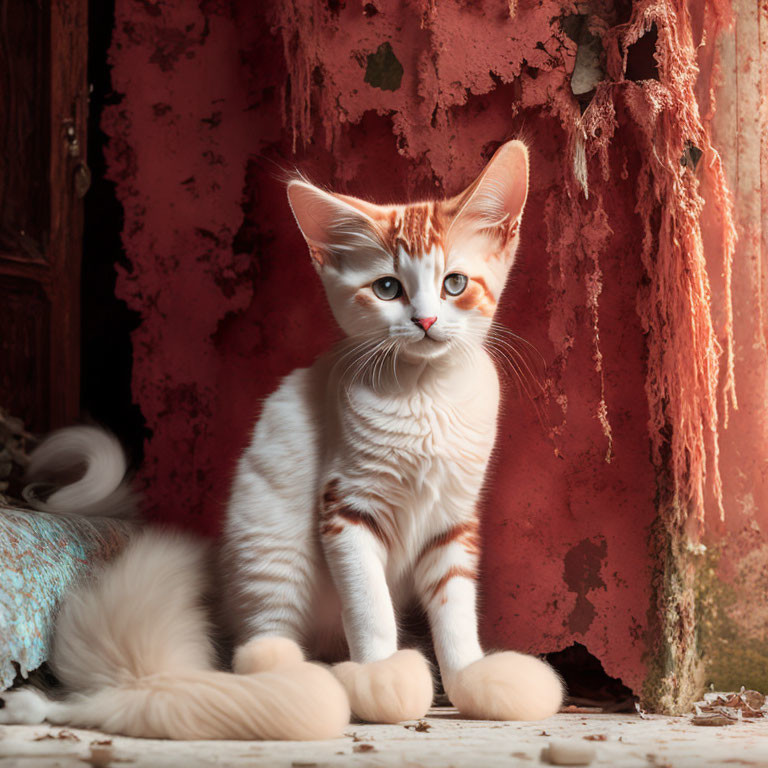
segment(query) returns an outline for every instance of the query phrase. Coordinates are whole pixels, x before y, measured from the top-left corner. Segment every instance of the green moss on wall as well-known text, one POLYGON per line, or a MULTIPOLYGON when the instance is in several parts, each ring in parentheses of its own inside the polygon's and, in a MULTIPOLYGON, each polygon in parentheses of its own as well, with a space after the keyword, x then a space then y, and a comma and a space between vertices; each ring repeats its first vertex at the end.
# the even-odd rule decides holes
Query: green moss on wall
POLYGON ((737 607, 748 605, 750 600, 767 600, 766 594, 749 594, 746 587, 738 577, 734 583, 724 582, 719 564, 725 549, 723 544, 708 551, 697 570, 695 588, 699 652, 704 664, 704 680, 707 685, 721 691, 738 690, 742 686, 768 693, 768 642, 766 637, 752 634, 733 617, 737 607))
POLYGON ((696 569, 695 565, 696 555, 683 545, 683 533, 675 527, 668 528, 662 520, 673 517, 661 515, 652 529, 652 550, 659 567, 653 579, 654 599, 650 611, 649 621, 651 642, 647 676, 641 692, 641 706, 651 712, 676 715, 691 711, 693 702, 701 695, 703 688, 703 672, 697 640, 695 594, 696 569))

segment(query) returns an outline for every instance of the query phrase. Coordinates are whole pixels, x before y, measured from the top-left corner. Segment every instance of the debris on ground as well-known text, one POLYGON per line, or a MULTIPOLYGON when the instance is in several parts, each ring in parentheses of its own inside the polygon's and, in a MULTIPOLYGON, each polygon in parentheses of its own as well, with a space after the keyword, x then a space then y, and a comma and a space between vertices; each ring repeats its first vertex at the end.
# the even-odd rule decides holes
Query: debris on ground
POLYGON ((82 761, 96 768, 105 768, 110 765, 115 759, 114 751, 111 740, 107 739, 106 740, 94 741, 89 745, 90 751, 89 756, 82 761))
POLYGON ((700 726, 726 726, 735 724, 740 721, 738 718, 734 718, 721 714, 707 714, 709 715, 693 716, 692 721, 693 725, 700 726))
POLYGON ((649 715, 645 712, 645 710, 640 707, 639 703, 635 702, 634 705, 637 713, 641 719, 651 719, 649 715))
POLYGON ((574 739, 553 739, 546 748, 542 750, 541 757, 542 762, 554 765, 577 766, 590 764, 596 756, 596 750, 594 746, 574 739))
POLYGON ((375 751, 374 745, 367 743, 359 743, 353 747, 353 752, 358 753, 375 751))
POLYGON ((753 719, 766 717, 767 708, 765 695, 755 690, 747 690, 743 687, 739 692, 712 692, 705 694, 703 701, 695 702, 694 707, 695 715, 692 722, 696 725, 725 725, 745 719, 753 719), (727 720, 730 722, 714 722, 718 718, 722 720, 727 720))
POLYGON ((48 733, 35 737, 32 741, 58 740, 79 741, 81 740, 77 735, 70 731, 62 728, 57 734, 48 733))
POLYGON ((360 736, 355 732, 345 734, 345 736, 350 737, 354 743, 358 742, 369 741, 375 740, 372 737, 360 736))
POLYGON ((602 733, 600 734, 595 734, 587 735, 583 737, 585 740, 592 741, 607 741, 607 734, 602 733))
POLYGON ((415 724, 406 724, 404 727, 409 730, 412 730, 416 732, 427 732, 431 729, 431 725, 424 720, 420 720, 415 724))

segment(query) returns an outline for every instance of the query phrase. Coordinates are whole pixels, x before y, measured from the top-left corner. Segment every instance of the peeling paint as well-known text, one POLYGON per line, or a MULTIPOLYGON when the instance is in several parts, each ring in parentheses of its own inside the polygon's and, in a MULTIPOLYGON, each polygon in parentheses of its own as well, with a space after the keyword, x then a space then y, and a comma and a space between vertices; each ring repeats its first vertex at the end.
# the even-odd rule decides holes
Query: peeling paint
POLYGON ((569 590, 577 595, 575 604, 567 620, 569 630, 576 634, 584 634, 589 628, 596 615, 596 608, 587 596, 590 591, 598 589, 606 589, 606 585, 600 574, 607 552, 607 545, 605 540, 601 538, 597 541, 585 539, 567 552, 564 559, 564 581, 569 590))
POLYGON ((368 54, 364 81, 374 87, 379 88, 384 91, 395 91, 400 88, 403 74, 403 66, 396 57, 389 42, 381 43, 375 54, 368 54))

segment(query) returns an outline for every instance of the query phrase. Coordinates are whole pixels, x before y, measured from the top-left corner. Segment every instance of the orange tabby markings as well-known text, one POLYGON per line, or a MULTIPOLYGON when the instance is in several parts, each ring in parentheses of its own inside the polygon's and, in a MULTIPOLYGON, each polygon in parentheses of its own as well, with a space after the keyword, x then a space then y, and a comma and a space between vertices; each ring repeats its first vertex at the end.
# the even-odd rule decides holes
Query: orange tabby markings
POLYGON ((456 577, 461 577, 473 580, 477 578, 476 570, 458 566, 452 566, 442 577, 431 585, 428 589, 428 600, 430 601, 436 598, 450 580, 456 577))
POLYGON ((496 301, 483 278, 479 276, 471 277, 467 289, 457 299, 455 304, 458 308, 466 310, 476 309, 486 316, 492 316, 496 308, 496 301))
POLYGON ((353 525, 363 525, 387 547, 390 543, 376 518, 369 513, 357 510, 343 503, 338 496, 338 480, 334 480, 327 486, 323 496, 322 505, 320 513, 320 535, 336 535, 342 532, 345 527, 343 523, 349 523, 353 525))
POLYGON ((469 554, 475 555, 479 555, 480 545, 477 520, 472 520, 465 523, 459 524, 439 534, 430 540, 423 548, 418 556, 417 561, 421 559, 430 552, 455 541, 461 544, 469 554))
POLYGON ((321 524, 319 531, 322 536, 331 535, 337 535, 344 530, 344 526, 328 522, 321 524))
POLYGON ((370 307, 375 303, 374 299, 370 296, 362 292, 358 292, 354 298, 355 303, 364 308, 370 307))
POLYGON ((388 246, 393 255, 397 268, 397 260, 398 248, 402 247, 410 256, 416 258, 428 252, 433 248, 442 244, 443 224, 443 217, 437 205, 433 202, 426 202, 397 208, 390 212, 387 222, 385 238, 388 246))

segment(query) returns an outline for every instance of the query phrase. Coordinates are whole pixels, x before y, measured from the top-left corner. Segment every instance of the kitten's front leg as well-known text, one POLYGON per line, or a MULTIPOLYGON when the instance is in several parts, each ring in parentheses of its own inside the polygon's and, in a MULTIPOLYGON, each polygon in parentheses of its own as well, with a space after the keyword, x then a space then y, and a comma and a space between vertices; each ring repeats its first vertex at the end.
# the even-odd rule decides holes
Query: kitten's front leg
POLYGON ((334 672, 347 691, 353 713, 360 718, 371 722, 392 723, 423 717, 431 704, 433 692, 431 674, 425 659, 415 650, 397 650, 397 629, 392 601, 386 579, 385 566, 388 554, 388 541, 374 509, 361 498, 346 497, 339 480, 327 485, 321 506, 319 531, 327 562, 342 605, 342 620, 352 660, 335 666, 334 672))
POLYGON ((476 616, 476 579, 479 557, 479 541, 476 519, 447 529, 427 543, 420 554, 414 572, 416 587, 429 618, 436 653, 446 693, 462 714, 470 718, 500 720, 536 720, 545 718, 557 712, 563 700, 563 686, 558 676, 549 665, 530 655, 509 651, 484 656, 479 641, 476 616))

